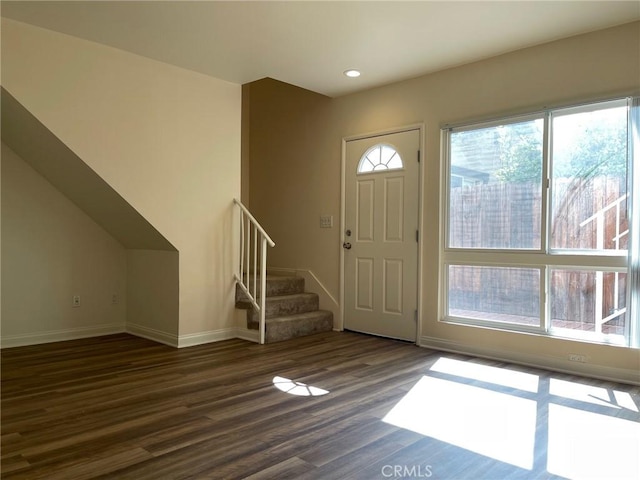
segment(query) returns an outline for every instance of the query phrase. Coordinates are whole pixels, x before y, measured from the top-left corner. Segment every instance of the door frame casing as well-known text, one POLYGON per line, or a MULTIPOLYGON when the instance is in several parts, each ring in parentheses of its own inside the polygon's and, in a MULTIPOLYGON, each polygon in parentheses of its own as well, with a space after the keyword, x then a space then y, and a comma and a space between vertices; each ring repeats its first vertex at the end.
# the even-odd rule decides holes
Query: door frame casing
POLYGON ((343 244, 345 236, 346 220, 346 152, 347 142, 411 131, 419 130, 419 139, 420 161, 418 166, 419 170, 418 201, 418 227, 419 231, 417 277, 416 281, 417 295, 417 322, 415 344, 419 345, 419 340, 422 336, 422 276, 423 240, 422 236, 423 228, 423 193, 424 177, 425 127, 424 122, 405 126, 343 137, 341 149, 340 230, 339 234, 340 264, 340 321, 339 330, 344 331, 345 315, 345 260, 343 244))

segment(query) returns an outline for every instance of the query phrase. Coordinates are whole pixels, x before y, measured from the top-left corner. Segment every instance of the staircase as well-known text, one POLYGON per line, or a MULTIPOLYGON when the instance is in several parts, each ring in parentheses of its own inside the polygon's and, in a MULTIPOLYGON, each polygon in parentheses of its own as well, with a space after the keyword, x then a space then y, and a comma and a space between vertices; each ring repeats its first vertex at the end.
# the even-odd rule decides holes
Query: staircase
MULTIPOLYGON (((330 311, 319 310, 318 294, 305 292, 305 283, 304 278, 293 275, 282 275, 266 274, 265 343, 271 343, 322 332, 331 331, 333 327, 333 315, 330 311)), ((257 330, 259 329, 259 314, 240 288, 236 286, 236 308, 247 310, 247 328, 257 330)))

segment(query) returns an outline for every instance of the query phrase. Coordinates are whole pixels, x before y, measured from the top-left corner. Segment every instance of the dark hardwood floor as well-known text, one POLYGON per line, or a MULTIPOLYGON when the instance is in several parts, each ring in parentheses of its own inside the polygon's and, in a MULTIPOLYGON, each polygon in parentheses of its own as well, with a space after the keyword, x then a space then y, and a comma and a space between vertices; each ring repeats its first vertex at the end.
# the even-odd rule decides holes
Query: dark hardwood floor
POLYGON ((580 477, 586 470, 595 479, 601 472, 612 474, 612 463, 631 479, 639 472, 637 450, 633 459, 633 440, 640 441, 639 388, 422 349, 406 343, 345 332, 333 332, 262 346, 237 339, 178 350, 126 334, 2 350, 2 479, 243 479, 373 479, 396 478, 486 479, 580 477), (325 393, 324 395, 297 396, 291 393, 325 393), (273 385, 277 375, 282 390, 273 385), (307 385, 286 383, 288 378, 307 385), (591 443, 597 455, 589 453, 591 443))

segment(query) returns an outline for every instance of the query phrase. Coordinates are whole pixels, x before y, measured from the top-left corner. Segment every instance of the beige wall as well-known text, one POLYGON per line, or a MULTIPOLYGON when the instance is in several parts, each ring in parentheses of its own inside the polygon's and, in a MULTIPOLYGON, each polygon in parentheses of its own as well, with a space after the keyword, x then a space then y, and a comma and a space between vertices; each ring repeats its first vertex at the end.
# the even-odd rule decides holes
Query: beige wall
POLYGON ((250 91, 250 206, 255 218, 267 227, 267 232, 277 245, 267 253, 270 266, 300 269, 312 269, 324 282, 330 282, 331 292, 337 298, 337 265, 339 252, 336 248, 339 212, 340 172, 333 167, 339 166, 340 140, 332 145, 328 132, 331 98, 270 79, 266 79, 244 87, 250 91), (320 229, 319 217, 324 214, 334 215, 334 229, 320 229))
POLYGON ((179 252, 179 324, 171 326, 180 336, 188 335, 194 344, 199 334, 211 336, 213 332, 224 332, 233 327, 233 263, 232 198, 240 196, 240 144, 241 87, 236 85, 115 49, 3 18, 2 23, 2 86, 146 218, 179 252))
POLYGON ((320 231, 317 217, 322 213, 332 214, 337 221, 340 213, 341 140, 345 137, 415 124, 425 124, 422 236, 421 343, 559 368, 639 381, 640 357, 635 350, 446 324, 438 321, 440 188, 440 127, 446 123, 495 117, 518 112, 537 111, 545 107, 640 92, 640 22, 546 44, 387 86, 331 100, 271 80, 252 83, 250 91, 251 118, 250 141, 251 203, 254 211, 277 243, 269 263, 279 267, 310 268, 337 299, 339 292, 339 262, 340 236, 339 227, 320 231), (589 365, 576 365, 566 360, 568 353, 583 353, 589 356, 589 365))
POLYGON ((127 265, 127 331, 172 345, 177 345, 179 340, 178 324, 174 321, 179 315, 179 287, 178 283, 179 273, 179 252, 152 250, 144 250, 130 249, 126 251, 127 265))
POLYGON ((241 124, 241 202, 247 207, 249 207, 250 197, 250 136, 249 132, 250 124, 250 84, 242 85, 242 101, 241 124))
POLYGON ((124 331, 127 305, 126 256, 124 247, 72 203, 2 142, 2 199, 2 282, 1 330, 3 347, 37 343, 124 331), (80 295, 81 307, 72 307, 73 295, 80 295), (114 293, 118 296, 116 305, 111 302, 114 293))

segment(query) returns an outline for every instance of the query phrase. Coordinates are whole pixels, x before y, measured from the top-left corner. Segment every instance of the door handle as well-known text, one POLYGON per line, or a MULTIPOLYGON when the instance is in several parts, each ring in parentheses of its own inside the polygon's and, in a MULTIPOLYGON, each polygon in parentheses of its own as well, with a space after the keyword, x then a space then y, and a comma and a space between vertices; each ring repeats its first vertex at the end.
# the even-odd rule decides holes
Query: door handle
POLYGON ((343 248, 347 249, 348 250, 352 248, 352 247, 351 243, 347 242, 344 242, 343 244, 343 248))

